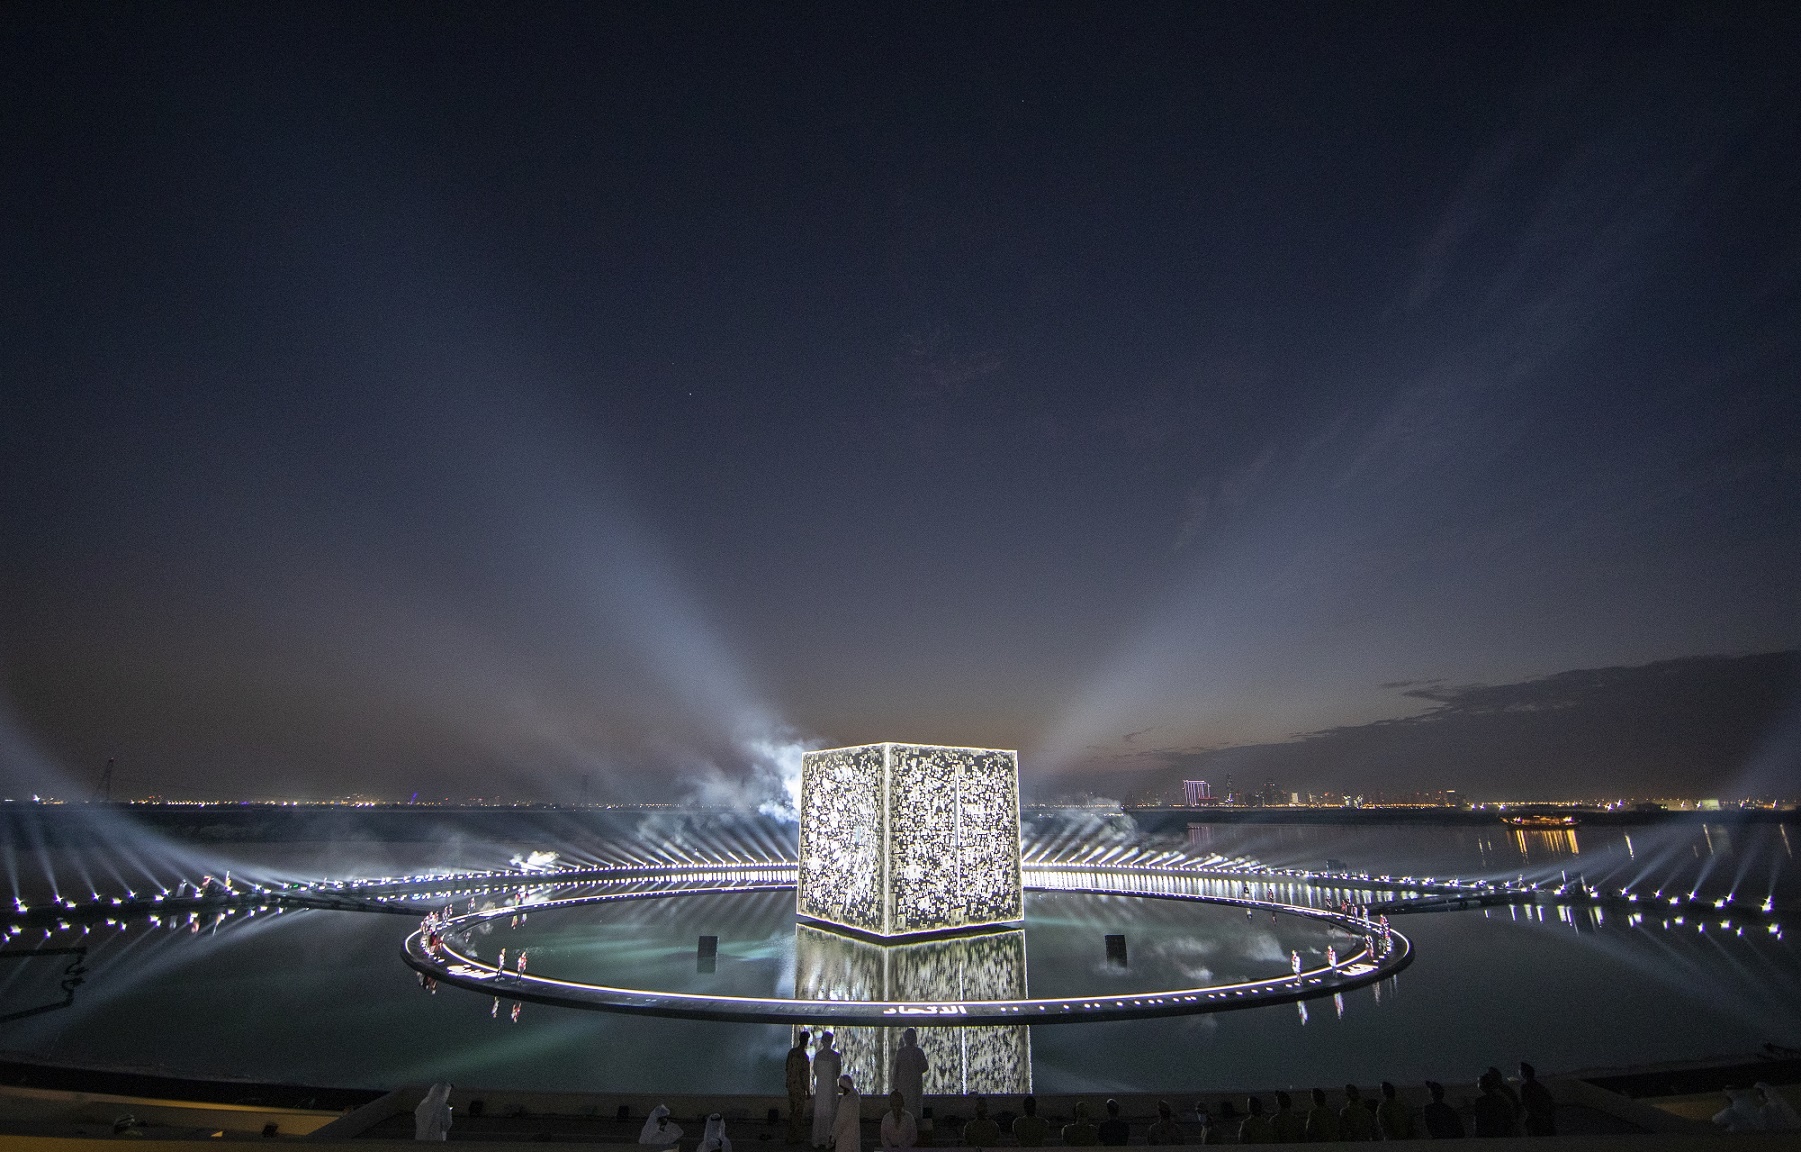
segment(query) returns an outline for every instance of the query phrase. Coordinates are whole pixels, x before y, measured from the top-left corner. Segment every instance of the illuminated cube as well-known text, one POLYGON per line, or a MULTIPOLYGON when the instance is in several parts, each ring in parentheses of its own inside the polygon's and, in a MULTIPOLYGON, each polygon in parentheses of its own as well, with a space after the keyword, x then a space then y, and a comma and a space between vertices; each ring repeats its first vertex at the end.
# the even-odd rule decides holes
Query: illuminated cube
POLYGON ((805 753, 802 766, 797 911, 803 917, 880 937, 898 937, 1017 922, 1023 918, 1017 754, 1011 751, 886 743, 805 753))

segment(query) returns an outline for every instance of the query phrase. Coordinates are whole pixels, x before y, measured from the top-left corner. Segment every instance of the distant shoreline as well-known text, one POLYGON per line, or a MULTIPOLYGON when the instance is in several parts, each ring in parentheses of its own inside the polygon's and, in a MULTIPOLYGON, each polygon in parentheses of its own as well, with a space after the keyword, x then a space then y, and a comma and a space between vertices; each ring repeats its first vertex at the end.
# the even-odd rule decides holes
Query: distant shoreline
MULTIPOLYGON (((717 808, 675 808, 661 805, 599 807, 384 804, 380 805, 223 803, 214 804, 16 803, 0 805, 0 839, 21 843, 72 843, 89 841, 125 820, 177 840, 205 843, 353 841, 430 842, 459 836, 518 841, 586 836, 631 837, 648 819, 784 827, 780 822, 756 813, 717 808)), ((1447 808, 1207 807, 1080 808, 1027 805, 1023 813, 1027 821, 1084 815, 1124 815, 1149 834, 1181 835, 1189 825, 1228 825, 1478 827, 1505 828, 1502 812, 1447 808)), ((1505 813, 1570 813, 1578 819, 1577 829, 1668 824, 1801 824, 1801 810, 1745 809, 1653 811, 1593 809, 1536 805, 1505 813)))

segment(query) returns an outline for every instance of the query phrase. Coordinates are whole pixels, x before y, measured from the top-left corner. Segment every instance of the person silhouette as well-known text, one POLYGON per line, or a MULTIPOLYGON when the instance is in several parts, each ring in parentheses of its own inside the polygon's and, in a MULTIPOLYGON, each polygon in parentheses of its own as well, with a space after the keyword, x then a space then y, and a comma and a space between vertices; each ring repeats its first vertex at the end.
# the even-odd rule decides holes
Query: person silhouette
POLYGON ((1462 1138, 1466 1133, 1457 1111, 1444 1102, 1445 1090, 1442 1084, 1428 1081, 1426 1085, 1432 1100, 1422 1109, 1422 1120, 1428 1135, 1433 1138, 1462 1138))
POLYGON ((1359 1089, 1353 1084, 1346 1084, 1345 1089, 1346 1103, 1339 1113, 1340 1127, 1340 1139, 1347 1141, 1366 1141, 1378 1139, 1378 1134, 1375 1116, 1361 1098, 1359 1089))
POLYGON ((841 1072, 841 1055, 833 1045, 834 1033, 827 1031, 821 1033, 812 1064, 814 1090, 813 1095, 813 1117, 811 1141, 814 1148, 824 1148, 830 1145, 834 1128, 834 1117, 839 1091, 838 1083, 841 1072))
POLYGON ((1555 1136, 1555 1101, 1547 1088, 1537 1080, 1534 1066, 1522 1060, 1518 1065, 1522 1083, 1519 1090, 1520 1103, 1524 1114, 1524 1133, 1529 1136, 1555 1136))
POLYGON ((1403 1102, 1399 1100, 1396 1088, 1391 1082, 1383 1081, 1380 1089, 1383 1098, 1377 1109, 1377 1121, 1382 1137, 1387 1140, 1409 1140, 1415 1138, 1413 1120, 1411 1109, 1403 1102))
POLYGON ((793 1044, 785 1059, 784 1080, 789 1106, 787 1141, 790 1145, 802 1143, 806 1134, 803 1119, 809 1096, 811 1073, 811 1061, 807 1050, 812 1038, 807 1029, 797 1029, 793 1044))
POLYGON ((1252 1095, 1247 1100, 1247 1116, 1240 1126, 1238 1134, 1239 1142, 1243 1144, 1271 1143, 1274 1139, 1274 1132, 1269 1118, 1264 1115, 1262 1098, 1252 1095))
POLYGON ((1324 1090, 1316 1087, 1311 1092, 1313 1104, 1307 1115, 1306 1124, 1306 1134, 1309 1142, 1336 1142, 1339 1138, 1338 1116, 1328 1107, 1324 1090))

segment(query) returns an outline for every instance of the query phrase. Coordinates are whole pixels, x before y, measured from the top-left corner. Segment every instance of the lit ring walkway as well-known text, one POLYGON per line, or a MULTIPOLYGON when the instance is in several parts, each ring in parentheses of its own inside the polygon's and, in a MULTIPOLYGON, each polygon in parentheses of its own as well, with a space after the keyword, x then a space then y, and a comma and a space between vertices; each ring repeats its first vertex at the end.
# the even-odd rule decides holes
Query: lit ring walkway
MULTIPOLYGON (((450 919, 441 929, 439 954, 429 952, 422 932, 410 935, 402 946, 403 959, 414 969, 443 983, 503 998, 572 1008, 723 1021, 796 1024, 895 1025, 906 1023, 949 1025, 1047 1024, 1213 1013, 1325 997, 1378 982, 1399 972, 1412 961, 1412 944, 1403 934, 1354 915, 1274 901, 1152 889, 1137 877, 1100 868, 1063 867, 1027 889, 1189 901, 1268 911, 1319 920, 1376 943, 1374 953, 1360 944, 1336 964, 1265 980, 1148 992, 1061 998, 928 1002, 813 1000, 678 993, 601 985, 502 970, 460 950, 470 929, 519 913, 635 899, 664 899, 715 893, 790 890, 791 883, 702 884, 687 888, 597 893, 479 911, 450 919)), ((706 878, 713 869, 695 868, 696 879, 706 878)))

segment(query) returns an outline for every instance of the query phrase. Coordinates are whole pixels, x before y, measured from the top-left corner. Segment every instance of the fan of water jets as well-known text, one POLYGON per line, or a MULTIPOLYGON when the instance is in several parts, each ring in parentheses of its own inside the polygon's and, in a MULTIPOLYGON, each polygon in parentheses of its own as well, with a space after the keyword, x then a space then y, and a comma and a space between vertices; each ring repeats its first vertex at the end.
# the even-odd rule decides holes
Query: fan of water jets
MULTIPOLYGON (((543 879, 592 877, 619 871, 723 870, 792 867, 796 857, 793 825, 752 813, 652 811, 601 826, 551 814, 534 825, 533 843, 487 843, 464 835, 438 863, 378 864, 354 845, 334 846, 323 866, 302 868, 259 845, 204 846, 178 842, 140 825, 119 810, 98 805, 52 823, 33 818, 27 805, 5 814, 8 834, 0 838, 0 857, 15 907, 123 903, 145 896, 190 896, 202 892, 319 888, 341 893, 345 885, 404 879, 416 887, 428 878, 541 874, 543 879)), ((1466 868, 1440 861, 1402 876, 1402 861, 1381 862, 1393 882, 1427 880, 1494 883, 1643 900, 1717 901, 1769 911, 1783 882, 1792 883, 1790 831, 1783 825, 1683 824, 1598 832, 1485 830, 1444 834, 1475 839, 1466 868)), ((1147 836, 1127 815, 1116 811, 1031 813, 1024 822, 1022 857, 1028 869, 1068 867, 1191 872, 1288 882, 1304 875, 1313 886, 1367 888, 1356 880, 1378 869, 1327 865, 1335 843, 1359 844, 1367 855, 1371 839, 1284 840, 1267 829, 1213 827, 1200 839, 1147 836)), ((1384 837, 1384 853, 1402 855, 1398 840, 1384 837)))

